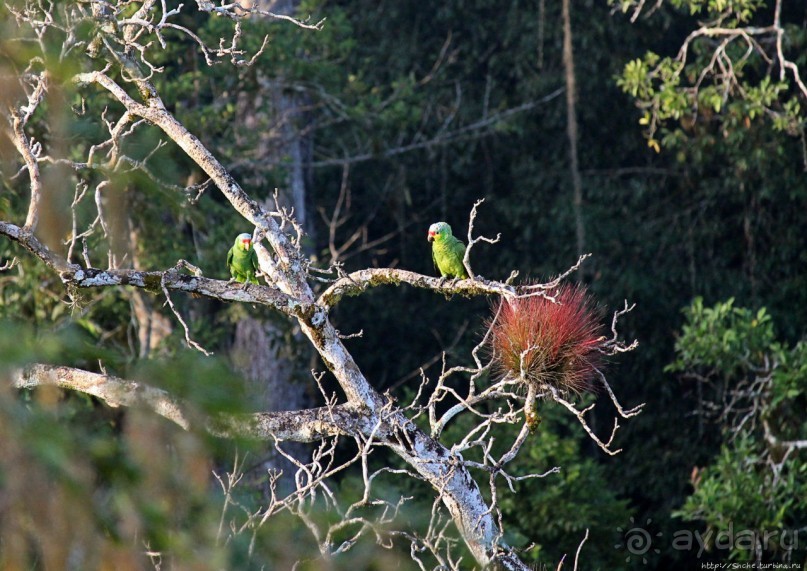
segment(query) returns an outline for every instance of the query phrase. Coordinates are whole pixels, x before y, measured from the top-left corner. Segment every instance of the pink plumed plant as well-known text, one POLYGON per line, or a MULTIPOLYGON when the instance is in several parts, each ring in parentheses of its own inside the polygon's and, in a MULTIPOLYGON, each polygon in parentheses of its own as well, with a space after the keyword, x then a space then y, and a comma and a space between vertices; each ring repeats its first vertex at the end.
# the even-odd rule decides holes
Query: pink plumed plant
POLYGON ((491 322, 493 355, 496 367, 501 375, 521 378, 535 386, 539 393, 549 391, 551 387, 563 394, 572 393, 578 394, 593 390, 594 382, 603 363, 603 354, 600 349, 604 341, 602 320, 603 312, 587 293, 585 287, 576 285, 561 285, 556 290, 547 292, 555 301, 538 295, 507 300, 502 299, 496 309, 498 316, 491 322))

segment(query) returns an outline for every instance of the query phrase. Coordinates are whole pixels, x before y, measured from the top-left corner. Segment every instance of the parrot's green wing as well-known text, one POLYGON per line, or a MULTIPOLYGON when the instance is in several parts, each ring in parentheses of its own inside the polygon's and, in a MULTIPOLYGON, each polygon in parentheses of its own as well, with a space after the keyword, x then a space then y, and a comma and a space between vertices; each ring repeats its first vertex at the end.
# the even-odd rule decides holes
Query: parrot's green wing
POLYGON ((250 252, 249 268, 248 275, 248 279, 249 283, 259 284, 260 282, 257 278, 256 273, 259 269, 258 257, 256 252, 253 248, 250 252))
POLYGON ((468 275, 463 263, 463 259, 465 254, 465 245, 459 240, 452 236, 447 245, 449 246, 450 254, 449 256, 450 260, 450 273, 455 277, 463 279, 467 279, 468 275))
POLYGON ((464 279, 468 278, 463 262, 465 248, 464 244, 453 236, 448 236, 440 240, 435 240, 432 251, 433 261, 443 277, 448 277, 464 279))
POLYGON ((231 276, 234 280, 243 283, 258 283, 255 277, 255 271, 252 262, 252 252, 246 252, 241 249, 234 248, 229 251, 227 259, 228 266, 231 276))

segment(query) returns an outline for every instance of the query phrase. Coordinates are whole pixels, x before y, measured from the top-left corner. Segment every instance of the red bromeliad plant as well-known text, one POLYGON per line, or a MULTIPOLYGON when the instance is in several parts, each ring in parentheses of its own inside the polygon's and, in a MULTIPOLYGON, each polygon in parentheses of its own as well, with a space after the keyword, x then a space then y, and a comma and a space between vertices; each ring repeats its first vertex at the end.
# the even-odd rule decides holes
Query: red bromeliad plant
POLYGON ((582 285, 562 285, 553 293, 554 301, 539 295, 499 301, 498 315, 492 323, 492 345, 495 365, 503 375, 522 379, 534 385, 539 395, 554 388, 562 394, 571 393, 579 394, 593 389, 593 382, 603 361, 603 353, 600 349, 603 342, 602 309, 595 304, 582 285))

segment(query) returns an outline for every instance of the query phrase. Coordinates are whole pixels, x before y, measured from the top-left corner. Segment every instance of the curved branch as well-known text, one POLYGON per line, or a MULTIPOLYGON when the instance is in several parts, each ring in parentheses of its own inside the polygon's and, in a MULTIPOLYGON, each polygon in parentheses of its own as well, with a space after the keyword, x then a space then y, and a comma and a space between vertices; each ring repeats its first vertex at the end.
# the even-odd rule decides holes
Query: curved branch
MULTIPOLYGON (((601 440, 589 425, 584 416, 595 407, 594 402, 582 410, 576 408, 572 403, 564 399, 554 387, 549 387, 552 399, 563 406, 573 414, 589 436, 598 446, 602 450, 609 455, 612 456, 619 454, 623 449, 612 449, 611 447, 617 432, 620 426, 617 418, 614 418, 614 424, 609 439, 606 441, 601 440)), ((638 414, 644 405, 643 404, 630 410, 628 416, 621 414, 625 418, 638 414)), ((622 412, 620 406, 620 414, 622 412)))
POLYGON ((438 293, 449 294, 456 294, 468 297, 480 295, 516 296, 516 287, 499 282, 477 279, 456 280, 447 282, 443 279, 429 276, 406 270, 391 268, 370 268, 354 272, 338 279, 321 294, 317 303, 327 308, 333 307, 345 296, 356 296, 364 293, 367 289, 383 285, 397 285, 405 283, 415 287, 432 290, 438 293))
POLYGON ((14 224, 0 220, 0 234, 7 236, 18 243, 51 268, 58 273, 69 271, 72 269, 79 269, 78 265, 69 263, 52 252, 43 244, 29 231, 14 224))
POLYGON ((498 243, 502 235, 497 233, 497 237, 493 239, 482 236, 475 238, 473 236, 474 223, 477 215, 478 207, 486 200, 483 198, 477 200, 473 206, 470 214, 467 239, 468 239, 468 244, 465 250, 462 262, 469 276, 473 279, 477 279, 477 276, 473 272, 470 263, 470 253, 474 246, 480 241, 492 244, 498 243))
MULTIPOLYGON (((55 386, 92 395, 114 408, 121 406, 146 408, 187 430, 197 421, 188 405, 161 389, 139 382, 64 366, 33 364, 12 374, 13 386, 20 389, 30 389, 45 386, 55 386)), ((245 437, 263 440, 310 442, 319 441, 328 436, 357 434, 366 429, 366 417, 348 405, 336 405, 303 410, 220 415, 204 422, 204 428, 213 435, 224 437, 245 437)))
POLYGON ((16 110, 11 110, 12 122, 12 128, 11 137, 18 151, 23 157, 29 173, 31 194, 29 208, 25 223, 25 229, 29 231, 35 230, 38 222, 40 206, 42 194, 42 182, 37 160, 29 140, 24 131, 23 124, 23 120, 16 110))
MULTIPOLYGON (((527 569, 508 548, 496 545, 498 530, 476 484, 458 458, 406 419, 397 411, 392 411, 389 417, 376 419, 374 412, 349 403, 297 411, 268 412, 238 415, 224 415, 206 422, 205 429, 218 436, 244 436, 261 439, 290 440, 309 442, 320 440, 325 436, 345 434, 371 437, 388 446, 413 466, 423 479, 433 484, 440 492, 441 498, 477 558, 487 562, 498 561, 510 569, 527 569)), ((113 406, 143 406, 188 430, 194 421, 187 405, 172 397, 165 391, 141 383, 64 366, 34 364, 13 374, 13 385, 18 388, 33 388, 41 386, 56 386, 92 395, 113 406)))
POLYGON ((185 429, 189 429, 191 424, 187 409, 182 403, 172 397, 165 391, 138 382, 125 380, 117 377, 94 373, 69 367, 39 364, 34 364, 12 373, 13 386, 17 388, 34 388, 42 386, 55 386, 88 394, 106 402, 110 407, 129 406, 144 406, 185 429))
POLYGON ((31 252, 57 273, 65 284, 81 288, 89 288, 115 286, 130 286, 160 292, 163 285, 168 289, 186 292, 225 301, 234 301, 260 304, 272 307, 289 316, 300 317, 311 316, 316 308, 312 304, 302 301, 271 287, 256 285, 244 287, 240 284, 234 285, 227 281, 205 278, 198 275, 190 275, 179 272, 179 267, 187 264, 180 261, 176 267, 161 271, 146 271, 123 269, 104 270, 93 268, 82 268, 79 264, 70 263, 52 252, 34 236, 23 229, 11 223, 0 221, 0 233, 17 242, 31 252))
POLYGON ((239 214, 263 232, 274 250, 278 255, 283 266, 287 271, 283 273, 285 279, 277 284, 285 292, 303 296, 308 301, 313 301, 313 294, 306 282, 298 250, 294 247, 289 238, 280 228, 276 221, 258 203, 248 196, 220 162, 202 143, 198 138, 194 135, 167 110, 151 84, 141 77, 135 79, 141 92, 147 95, 148 105, 137 102, 119 85, 102 71, 76 74, 73 81, 79 85, 94 84, 99 85, 108 91, 132 114, 152 122, 162 130, 209 176, 239 214))
POLYGON ((28 121, 41 102, 47 87, 49 77, 47 72, 43 72, 37 79, 37 83, 33 92, 29 94, 27 104, 18 110, 12 106, 9 110, 11 125, 9 136, 15 146, 22 157, 29 174, 30 184, 30 198, 29 207, 24 227, 26 231, 33 232, 37 227, 42 196, 42 184, 41 175, 38 165, 39 145, 32 143, 25 133, 25 126, 28 121))
POLYGON ((325 308, 332 308, 345 296, 357 296, 371 288, 383 285, 399 285, 403 283, 416 287, 430 290, 447 295, 461 295, 465 297, 484 295, 500 295, 507 298, 538 295, 550 298, 546 292, 555 288, 569 275, 580 268, 583 262, 591 254, 583 254, 574 265, 547 283, 514 286, 509 283, 516 274, 515 272, 504 282, 479 278, 447 281, 443 279, 396 268, 370 268, 356 271, 338 278, 318 297, 317 304, 325 308))

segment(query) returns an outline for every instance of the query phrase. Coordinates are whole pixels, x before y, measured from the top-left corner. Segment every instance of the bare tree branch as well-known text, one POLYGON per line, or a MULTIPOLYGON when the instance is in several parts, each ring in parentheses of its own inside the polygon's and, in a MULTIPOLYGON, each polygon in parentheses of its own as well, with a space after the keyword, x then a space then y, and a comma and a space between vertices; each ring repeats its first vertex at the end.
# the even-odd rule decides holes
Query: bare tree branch
POLYGON ((25 132, 24 128, 29 119, 38 106, 45 92, 47 83, 47 74, 43 73, 37 77, 37 83, 33 92, 29 95, 27 105, 20 110, 14 109, 9 109, 12 121, 11 129, 9 136, 18 151, 23 157, 29 173, 31 194, 28 212, 24 226, 25 232, 33 232, 36 228, 38 221, 42 196, 42 183, 37 158, 39 147, 32 144, 25 132))
POLYGON ((480 199, 475 202, 473 206, 470 214, 467 238, 468 242, 462 262, 467 271, 470 278, 472 279, 476 279, 470 264, 470 251, 477 243, 482 242, 493 244, 498 243, 502 235, 497 233, 497 237, 493 239, 482 236, 475 238, 473 236, 473 230, 478 208, 484 201, 484 199, 480 199))
POLYGON ((226 301, 237 301, 267 305, 289 316, 304 315, 313 312, 311 304, 300 301, 274 288, 263 286, 253 286, 247 289, 229 282, 180 273, 179 268, 185 262, 180 260, 176 267, 163 271, 145 271, 124 269, 116 270, 102 270, 90 267, 83 268, 56 255, 52 252, 34 236, 26 234, 24 229, 10 223, 0 221, 0 233, 17 242, 32 253, 58 274, 65 284, 81 288, 90 288, 128 286, 159 292, 164 288, 191 293, 226 301))
POLYGON ((12 375, 14 387, 32 389, 41 386, 55 386, 92 395, 102 400, 112 407, 125 406, 145 406, 155 412, 185 429, 190 429, 191 421, 184 406, 165 391, 136 382, 68 367, 39 364, 33 364, 12 375))
POLYGON ((326 307, 333 307, 345 296, 354 296, 359 295, 368 289, 382 285, 397 285, 405 283, 414 287, 429 289, 439 293, 464 295, 468 297, 478 295, 496 295, 513 296, 517 295, 515 287, 506 285, 500 282, 475 280, 460 280, 453 284, 435 277, 427 276, 406 270, 391 268, 369 268, 353 272, 338 279, 325 290, 318 298, 318 303, 326 307))
POLYGON ((303 410, 219 415, 210 419, 202 419, 192 413, 192 407, 173 397, 168 392, 143 383, 69 367, 40 364, 32 364, 12 374, 13 384, 16 388, 32 389, 44 386, 54 386, 91 395, 101 400, 111 407, 145 407, 186 430, 190 430, 195 423, 217 436, 246 437, 262 440, 317 442, 328 436, 359 434, 368 428, 361 426, 364 415, 352 405, 336 405, 303 410))
POLYGON ((531 110, 559 96, 564 92, 565 88, 559 88, 536 101, 531 101, 492 115, 485 117, 467 125, 453 130, 446 130, 425 140, 417 140, 378 152, 358 153, 347 157, 324 159, 312 161, 311 166, 315 168, 337 166, 361 162, 377 158, 387 158, 422 149, 442 146, 469 138, 477 137, 487 129, 503 122, 517 114, 531 110))

